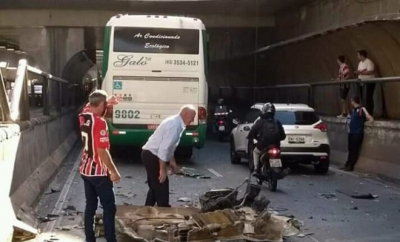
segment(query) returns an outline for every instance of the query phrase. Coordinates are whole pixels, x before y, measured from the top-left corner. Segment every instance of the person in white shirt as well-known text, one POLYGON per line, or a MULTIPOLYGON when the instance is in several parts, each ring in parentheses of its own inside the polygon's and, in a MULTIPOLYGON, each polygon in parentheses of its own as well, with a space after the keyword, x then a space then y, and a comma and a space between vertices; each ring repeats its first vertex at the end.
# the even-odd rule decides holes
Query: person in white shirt
POLYGON ((180 110, 179 114, 171 116, 162 121, 145 145, 142 148, 142 152, 141 157, 147 172, 147 178, 149 189, 146 200, 145 206, 152 206, 156 205, 160 207, 169 207, 169 184, 167 172, 167 165, 168 163, 172 172, 177 172, 178 168, 174 157, 174 153, 179 143, 181 136, 187 125, 189 125, 193 122, 196 115, 196 110, 194 106, 190 105, 185 105, 180 110))
MULTIPOLYGON (((366 79, 375 78, 376 76, 375 64, 368 58, 368 54, 366 50, 361 50, 359 51, 358 52, 358 56, 359 62, 357 71, 355 71, 355 74, 359 76, 357 77, 362 81, 366 79)), ((365 83, 365 93, 363 93, 363 89, 361 88, 360 87, 360 92, 361 96, 365 101, 365 106, 368 111, 372 114, 373 114, 374 104, 373 100, 373 96, 375 88, 375 83, 365 83)))

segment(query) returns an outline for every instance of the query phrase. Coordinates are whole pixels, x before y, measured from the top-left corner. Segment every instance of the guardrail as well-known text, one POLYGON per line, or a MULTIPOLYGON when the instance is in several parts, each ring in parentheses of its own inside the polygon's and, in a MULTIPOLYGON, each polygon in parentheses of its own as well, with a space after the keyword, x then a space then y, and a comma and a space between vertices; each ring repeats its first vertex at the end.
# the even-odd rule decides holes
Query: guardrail
POLYGON ((63 106, 76 105, 75 95, 78 90, 79 85, 75 84, 70 84, 68 81, 55 76, 28 65, 26 59, 21 59, 18 64, 18 68, 12 67, 0 66, 0 120, 5 121, 26 121, 30 119, 30 99, 32 103, 39 98, 40 104, 43 108, 43 115, 50 115, 51 107, 55 106, 57 112, 61 112, 63 106), (6 78, 8 83, 13 83, 13 88, 8 93, 6 86, 6 78), (35 84, 30 77, 30 74, 42 80, 39 80, 35 84), (39 94, 36 93, 35 86, 39 86, 39 94), (4 77, 3 72, 7 72, 8 76, 7 78, 4 77), (15 78, 10 78, 15 72, 15 78), (28 83, 31 83, 29 92, 28 90, 29 86, 28 83))
MULTIPOLYGON (((266 100, 265 95, 261 98, 257 97, 256 90, 260 90, 265 93, 267 91, 274 91, 273 96, 280 102, 285 102, 291 99, 287 97, 283 98, 280 92, 282 90, 293 90, 304 89, 307 96, 305 99, 307 100, 307 104, 313 107, 317 106, 317 100, 315 97, 315 92, 316 88, 320 87, 329 86, 336 86, 337 90, 339 85, 349 84, 351 90, 355 92, 359 96, 362 98, 362 101, 365 105, 367 96, 366 93, 367 84, 373 83, 374 84, 383 84, 387 83, 400 82, 400 76, 395 77, 391 77, 375 78, 360 80, 361 79, 355 79, 339 81, 333 81, 317 82, 301 84, 288 84, 268 86, 254 87, 235 87, 223 86, 219 87, 220 91, 219 96, 223 97, 223 89, 244 89, 253 90, 254 94, 253 98, 255 102, 260 99, 260 101, 275 101, 273 100, 266 100)), ((383 106, 382 115, 383 117, 387 117, 386 105, 385 99, 383 94, 382 97, 382 108, 383 106)), ((338 98, 332 101, 337 102, 338 98)))

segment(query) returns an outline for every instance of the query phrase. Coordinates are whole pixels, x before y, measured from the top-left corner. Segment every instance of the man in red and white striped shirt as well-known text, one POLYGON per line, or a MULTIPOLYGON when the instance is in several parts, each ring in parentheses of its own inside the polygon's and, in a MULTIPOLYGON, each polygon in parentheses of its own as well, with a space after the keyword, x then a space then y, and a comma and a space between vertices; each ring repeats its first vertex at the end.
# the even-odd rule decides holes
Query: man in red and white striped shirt
POLYGON ((104 91, 98 90, 89 95, 89 103, 79 115, 79 122, 81 134, 84 146, 79 171, 84 182, 84 186, 86 201, 86 205, 84 218, 86 242, 93 242, 96 240, 93 227, 95 212, 96 212, 99 198, 103 208, 103 218, 105 233, 106 242, 116 242, 115 227, 115 217, 116 211, 115 198, 113 188, 113 182, 118 182, 120 179, 120 175, 115 166, 109 153, 109 141, 107 124, 103 117, 107 109, 107 105, 111 105, 115 104, 114 99, 110 99, 107 103, 107 95, 104 91))
MULTIPOLYGON (((350 87, 349 84, 342 84, 341 83, 339 91, 340 89, 341 109, 341 114, 337 117, 345 117, 349 114, 349 110, 347 102, 347 98, 349 91, 350 87)), ((341 55, 342 56, 338 56, 337 61, 340 67, 338 76, 337 80, 340 81, 347 80, 351 78, 351 72, 349 67, 345 62, 345 56, 341 55)))

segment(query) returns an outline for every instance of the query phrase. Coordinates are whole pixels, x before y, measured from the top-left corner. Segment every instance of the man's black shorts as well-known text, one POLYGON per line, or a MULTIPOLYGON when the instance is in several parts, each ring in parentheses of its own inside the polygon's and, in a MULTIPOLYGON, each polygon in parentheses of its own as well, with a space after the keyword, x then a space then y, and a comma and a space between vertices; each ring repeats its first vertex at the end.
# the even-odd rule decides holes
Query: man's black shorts
POLYGON ((341 87, 340 90, 340 97, 342 100, 346 100, 348 95, 349 91, 350 88, 346 87, 341 87))

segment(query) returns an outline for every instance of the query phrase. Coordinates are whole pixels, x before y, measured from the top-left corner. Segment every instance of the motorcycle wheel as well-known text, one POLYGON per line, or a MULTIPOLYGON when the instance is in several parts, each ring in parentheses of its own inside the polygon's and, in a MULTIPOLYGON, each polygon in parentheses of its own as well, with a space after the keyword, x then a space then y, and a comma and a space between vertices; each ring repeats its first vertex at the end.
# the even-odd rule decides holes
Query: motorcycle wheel
POLYGON ((222 142, 220 143, 224 142, 225 137, 224 136, 223 134, 219 134, 218 138, 219 142, 222 142))
POLYGON ((278 180, 276 176, 273 172, 270 172, 270 174, 268 180, 268 187, 270 191, 275 192, 277 189, 277 184, 278 180))

